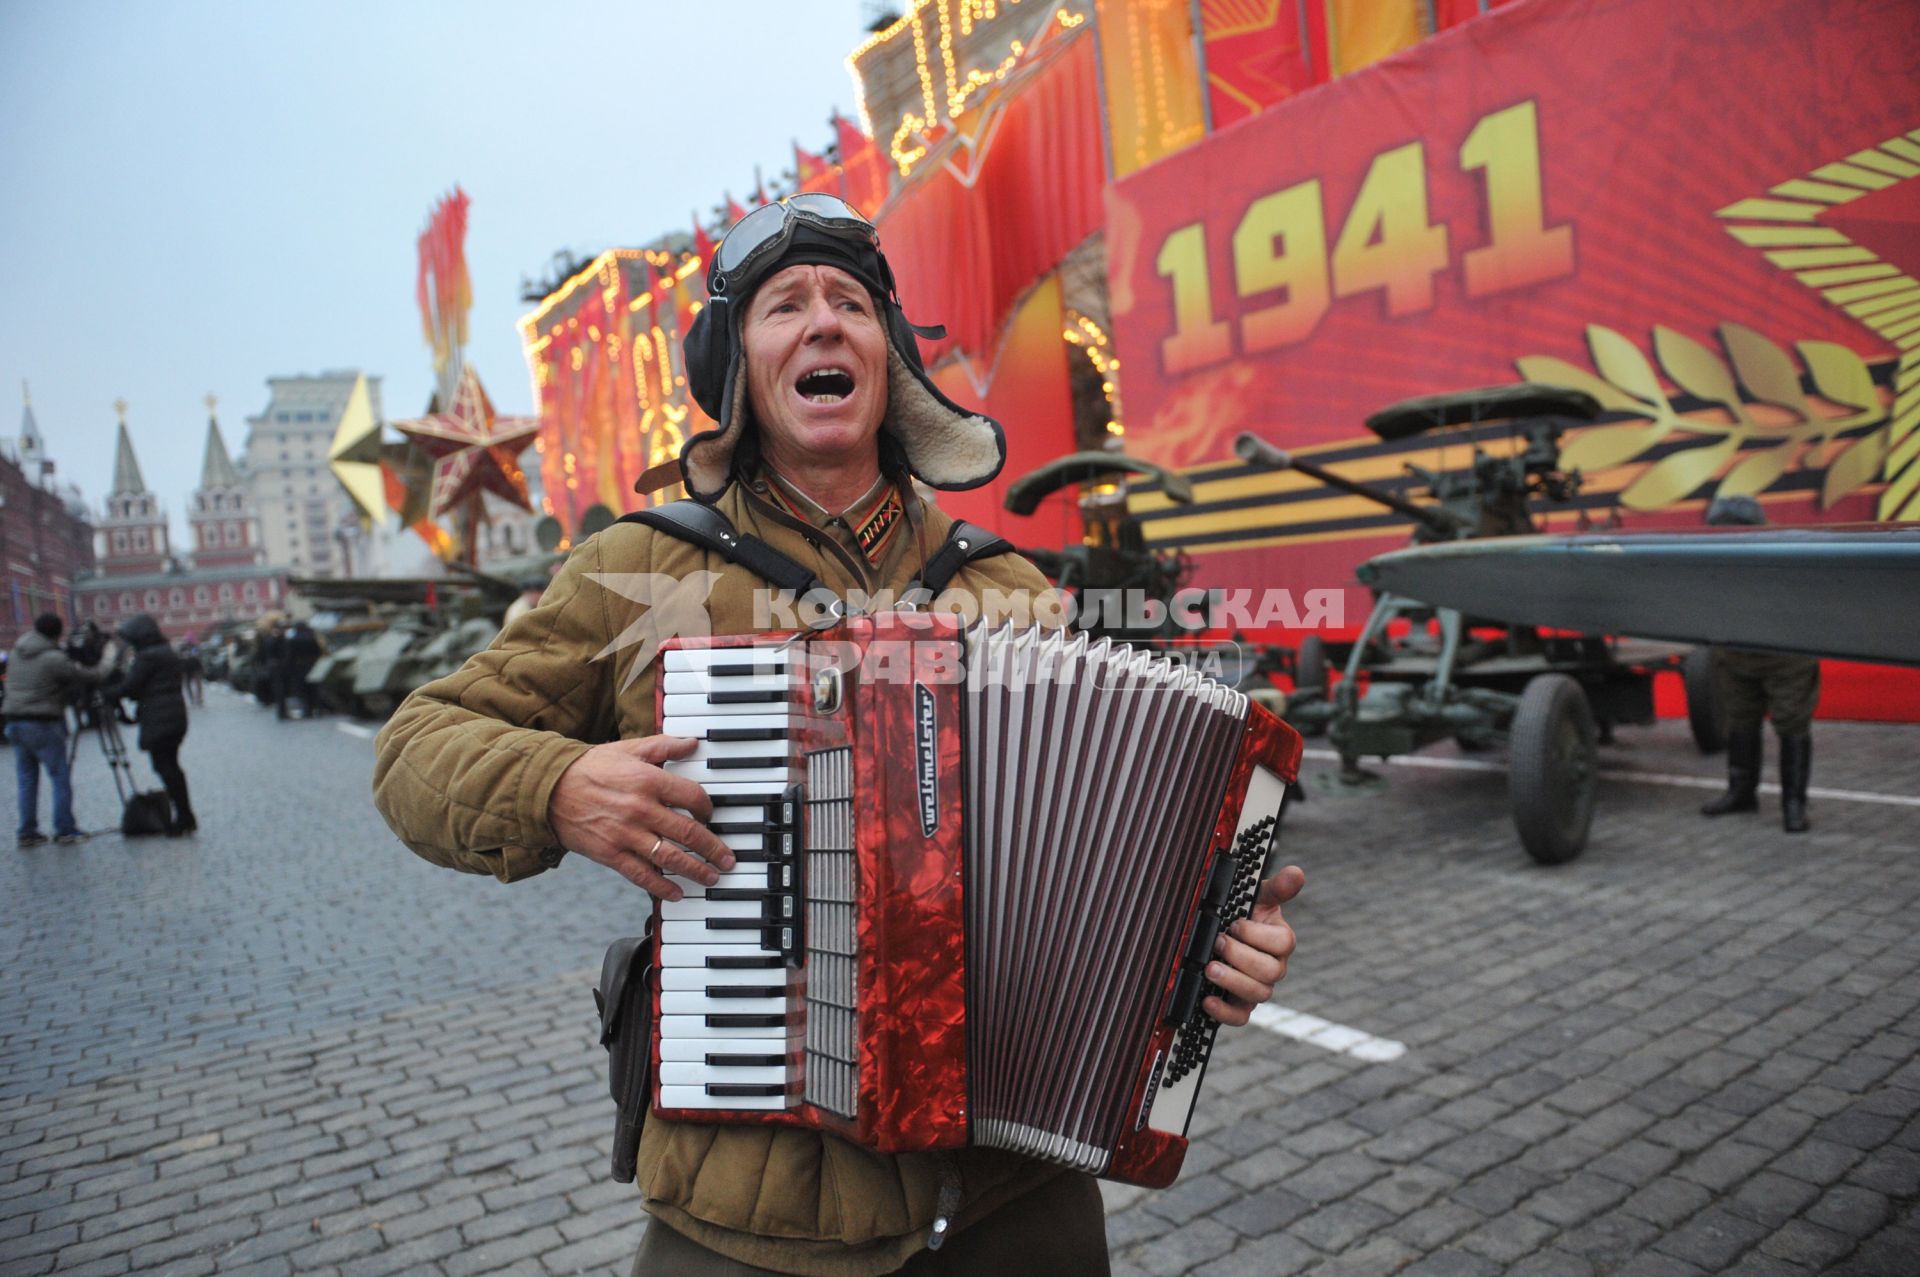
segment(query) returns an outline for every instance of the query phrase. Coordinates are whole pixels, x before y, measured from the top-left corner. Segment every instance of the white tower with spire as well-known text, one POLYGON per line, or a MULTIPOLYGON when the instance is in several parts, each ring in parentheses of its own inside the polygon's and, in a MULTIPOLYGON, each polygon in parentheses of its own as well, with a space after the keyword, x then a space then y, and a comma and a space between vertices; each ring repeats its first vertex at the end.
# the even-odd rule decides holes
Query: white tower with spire
POLYGON ((192 557, 195 568, 252 566, 264 563, 265 553, 247 485, 230 458, 216 417, 217 399, 210 394, 206 398, 209 417, 201 480, 193 495, 189 520, 193 537, 192 557))
POLYGON ((167 521, 156 497, 146 489, 126 426, 126 402, 123 398, 114 404, 119 419, 113 482, 106 500, 106 516, 99 528, 101 573, 107 577, 164 571, 168 557, 167 521))
POLYGON ((23 380, 23 415, 17 443, 18 460, 22 471, 29 481, 37 486, 45 487, 49 485, 54 469, 53 461, 47 456, 44 440, 40 433, 32 407, 29 384, 23 380))

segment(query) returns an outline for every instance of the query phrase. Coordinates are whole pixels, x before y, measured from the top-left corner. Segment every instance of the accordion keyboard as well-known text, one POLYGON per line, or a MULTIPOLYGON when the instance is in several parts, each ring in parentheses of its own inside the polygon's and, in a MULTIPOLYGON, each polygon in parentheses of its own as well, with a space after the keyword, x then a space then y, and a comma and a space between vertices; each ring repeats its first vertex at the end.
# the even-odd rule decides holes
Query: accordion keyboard
POLYGON ((691 757, 666 763, 665 770, 700 783, 714 803, 710 826, 734 853, 737 865, 713 886, 675 876, 684 899, 660 902, 660 1099, 661 1107, 687 1109, 782 1109, 788 1106, 789 1024, 801 1021, 788 972, 798 958, 800 934, 797 850, 798 808, 791 754, 792 671, 782 648, 671 649, 664 653, 662 733, 700 741, 691 757))

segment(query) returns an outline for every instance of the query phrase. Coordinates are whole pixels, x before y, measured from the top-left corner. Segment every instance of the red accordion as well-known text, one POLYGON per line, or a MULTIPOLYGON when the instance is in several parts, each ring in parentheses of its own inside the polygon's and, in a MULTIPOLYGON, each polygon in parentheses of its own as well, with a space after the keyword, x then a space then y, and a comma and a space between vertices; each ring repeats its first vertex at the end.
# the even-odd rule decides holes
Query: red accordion
POLYGON ((667 767, 702 784, 715 804, 711 824, 739 861, 713 888, 678 878, 684 900, 656 903, 652 1111, 673 1119, 809 1125, 887 1153, 981 1145, 1011 1149, 1118 1180, 1161 1187, 1174 1179, 1216 1025, 1201 1009, 1215 936, 1248 910, 1302 752, 1298 733, 1244 697, 1167 657, 1049 630, 973 627, 938 613, 882 613, 810 635, 667 643, 658 687, 660 731, 702 741, 694 754, 667 767))

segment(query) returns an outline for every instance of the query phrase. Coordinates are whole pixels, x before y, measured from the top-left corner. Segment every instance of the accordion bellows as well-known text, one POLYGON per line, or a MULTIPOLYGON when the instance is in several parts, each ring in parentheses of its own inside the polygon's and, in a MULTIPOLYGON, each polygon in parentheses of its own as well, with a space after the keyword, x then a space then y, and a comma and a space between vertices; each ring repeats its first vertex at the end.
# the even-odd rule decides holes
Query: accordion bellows
POLYGON ((654 1109, 672 1118, 813 1125, 883 1152, 981 1145, 1011 1149, 1111 1178, 1158 1186, 1175 1178, 1215 1026, 1200 1008, 1214 936, 1246 910, 1277 833, 1285 786, 1297 776, 1299 735, 1238 693, 1165 656, 1051 630, 973 627, 941 614, 884 613, 790 640, 757 638, 668 645, 660 687, 661 731, 702 740, 693 756, 668 767, 703 784, 716 805, 712 824, 740 860, 715 889, 681 880, 685 900, 657 904, 654 1109))

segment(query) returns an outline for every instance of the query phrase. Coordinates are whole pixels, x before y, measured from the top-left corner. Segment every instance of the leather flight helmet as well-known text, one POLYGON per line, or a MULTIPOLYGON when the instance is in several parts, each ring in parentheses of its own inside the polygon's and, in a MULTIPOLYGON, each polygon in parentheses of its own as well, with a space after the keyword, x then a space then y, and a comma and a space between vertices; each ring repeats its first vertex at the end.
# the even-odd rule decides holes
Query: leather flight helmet
MULTIPOLYGON (((736 476, 736 456, 752 420, 741 331, 746 306, 756 289, 774 274, 790 266, 808 264, 835 266, 858 279, 873 297, 888 338, 888 399, 881 429, 893 441, 912 476, 934 489, 964 490, 989 482, 1005 464, 1005 441, 1001 426, 990 417, 964 409, 943 394, 927 375, 915 335, 937 338, 945 332, 911 325, 901 309, 891 271, 870 225, 847 205, 858 227, 845 220, 821 218, 785 202, 756 211, 750 218, 782 210, 786 215, 776 237, 769 237, 731 271, 721 271, 720 263, 728 260, 724 242, 716 249, 708 278, 709 299, 688 330, 683 343, 689 390, 696 402, 718 427, 688 438, 680 453, 680 472, 688 493, 702 502, 716 502, 736 476)), ((744 219, 729 236, 748 224, 744 219)))

